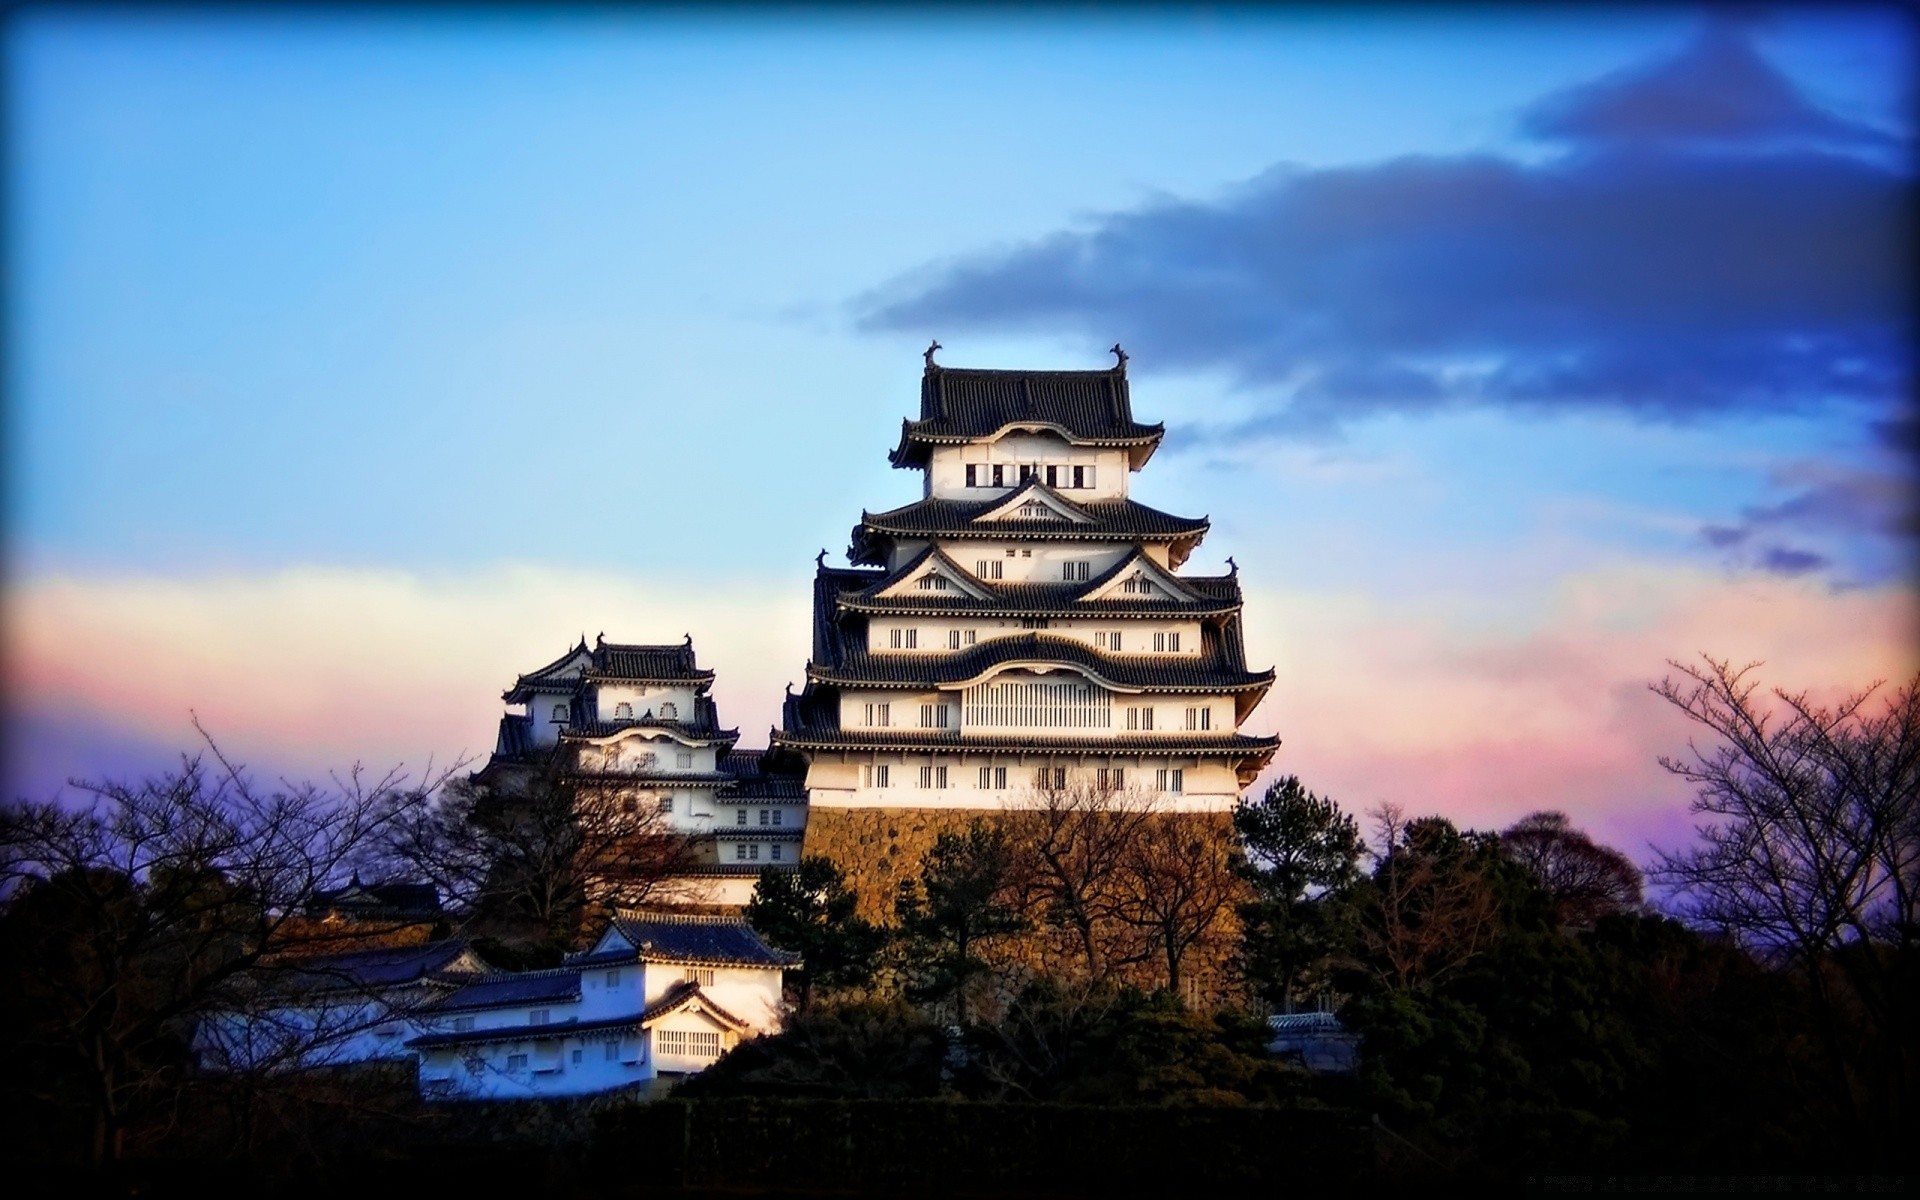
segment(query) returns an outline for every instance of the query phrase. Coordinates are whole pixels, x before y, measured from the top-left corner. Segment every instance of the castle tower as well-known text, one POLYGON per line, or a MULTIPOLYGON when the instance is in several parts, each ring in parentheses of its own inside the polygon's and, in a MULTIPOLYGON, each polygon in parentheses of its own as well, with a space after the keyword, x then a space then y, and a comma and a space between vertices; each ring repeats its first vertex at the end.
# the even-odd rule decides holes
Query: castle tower
POLYGON ((835 809, 981 810, 1017 805, 1033 788, 1078 782, 1142 790, 1167 811, 1226 811, 1277 751, 1278 738, 1243 735, 1239 727, 1272 684, 1273 672, 1246 669, 1237 574, 1186 577, 1178 571, 1208 531, 1207 519, 1173 516, 1130 499, 1130 478, 1150 461, 1165 429, 1133 420, 1124 353, 1109 371, 959 370, 936 365, 929 350, 918 420, 904 421, 892 465, 923 473, 923 499, 903 507, 861 515, 844 568, 819 565, 815 582, 812 654, 803 691, 788 698, 772 752, 805 761, 810 808, 808 852, 849 853, 848 846, 816 846, 815 828, 835 809))
POLYGON ((579 788, 617 801, 629 811, 657 812, 668 829, 698 838, 700 860, 675 889, 680 900, 718 904, 743 904, 763 867, 789 868, 797 863, 806 816, 805 796, 797 777, 770 777, 762 770, 764 751, 735 749, 739 731, 721 727, 710 691, 715 673, 698 667, 692 642, 659 646, 597 642, 589 648, 584 638, 573 650, 531 673, 520 675, 501 698, 523 709, 502 715, 495 753, 476 778, 512 789, 541 770, 557 770, 579 788))

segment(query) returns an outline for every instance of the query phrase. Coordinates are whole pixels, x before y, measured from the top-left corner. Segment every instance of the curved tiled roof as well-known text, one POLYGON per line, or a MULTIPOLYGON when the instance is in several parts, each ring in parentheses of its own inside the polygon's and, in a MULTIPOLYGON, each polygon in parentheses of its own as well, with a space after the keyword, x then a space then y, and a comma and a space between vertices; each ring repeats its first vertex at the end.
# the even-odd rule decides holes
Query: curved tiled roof
POLYGON ((1010 426, 1033 425, 1055 428, 1074 443, 1153 447, 1165 432, 1163 424, 1145 425, 1132 419, 1129 384, 1123 368, 1088 371, 1041 371, 950 368, 929 363, 922 377, 920 420, 903 422, 900 443, 889 459, 897 467, 924 465, 928 444, 957 443, 989 438, 1010 426))
POLYGON ((641 959, 677 963, 779 967, 799 966, 800 956, 768 946, 742 917, 669 913, 621 913, 614 919, 614 928, 634 946, 641 959))
POLYGON ((539 1003, 557 1003, 580 999, 580 972, 575 969, 531 973, 500 974, 477 979, 424 1006, 424 1011, 435 1013, 539 1003))
POLYGON ((895 571, 879 578, 863 579, 862 586, 839 591, 833 600, 839 608, 859 612, 900 613, 990 612, 1007 616, 1167 615, 1207 615, 1237 611, 1242 603, 1237 574, 1214 576, 1173 576, 1183 588, 1201 598, 1197 602, 1164 594, 1083 600, 1144 559, 1142 551, 1127 555, 1090 581, 1000 582, 978 579, 931 545, 895 571), (930 557, 937 555, 953 569, 962 572, 971 584, 989 595, 980 599, 957 588, 917 590, 891 597, 879 595, 914 573, 930 557))
POLYGON ((885 542, 900 538, 951 538, 1112 541, 1172 541, 1202 538, 1210 527, 1209 519, 1180 517, 1130 500, 1073 501, 1074 506, 1094 519, 1090 522, 1049 519, 978 520, 983 515, 1005 505, 1007 496, 978 501, 930 498, 880 513, 863 512, 861 522, 853 528, 849 556, 854 563, 873 564, 884 562, 885 542))
POLYGON ((928 686, 965 683, 1000 665, 1025 661, 1073 665, 1102 681, 1118 687, 1184 691, 1227 691, 1267 687, 1274 679, 1274 671, 1252 672, 1237 668, 1222 652, 1218 637, 1206 638, 1206 652, 1196 656, 1119 654, 1102 652, 1078 640, 1038 633, 988 638, 965 650, 945 653, 874 654, 861 647, 843 645, 837 662, 809 665, 808 677, 819 682, 839 685, 898 686, 928 686))
POLYGON ((1110 740, 1090 738, 1085 731, 1063 731, 1059 746, 1031 734, 996 737, 950 730, 843 730, 830 726, 790 725, 776 735, 781 744, 797 749, 831 749, 865 751, 986 752, 1046 753, 1068 751, 1076 754, 1162 756, 1171 755, 1241 759, 1273 755, 1280 745, 1280 738, 1230 734, 1203 736, 1180 733, 1150 736, 1123 734, 1110 740))
POLYGON ((445 969, 468 950, 468 942, 456 939, 410 946, 379 948, 339 954, 305 956, 283 960, 272 965, 283 972, 286 986, 312 990, 388 987, 418 982, 431 973, 445 969))

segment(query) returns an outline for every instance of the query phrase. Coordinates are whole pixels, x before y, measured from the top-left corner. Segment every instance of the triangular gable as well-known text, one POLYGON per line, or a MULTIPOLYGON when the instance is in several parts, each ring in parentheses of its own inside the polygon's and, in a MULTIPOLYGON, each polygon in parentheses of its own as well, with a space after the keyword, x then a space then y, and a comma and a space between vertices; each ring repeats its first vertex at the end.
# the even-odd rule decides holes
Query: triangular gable
POLYGON ((1091 584, 1076 600, 1080 602, 1110 600, 1147 602, 1162 601, 1198 603, 1206 599, 1191 591, 1174 575, 1143 553, 1137 551, 1091 584), (1152 591, 1143 592, 1138 589, 1140 581, 1151 585, 1152 591))
POLYGON ((943 594, 960 593, 977 600, 989 600, 993 595, 980 585, 971 574, 963 569, 937 547, 930 547, 900 570, 893 579, 878 584, 868 593, 875 598, 901 599, 919 597, 937 597, 943 594), (920 581, 930 577, 947 580, 945 587, 923 586, 920 581))
POLYGON ((586 954, 591 955, 612 951, 633 951, 634 943, 621 932, 617 922, 610 923, 586 954))
POLYGON ((641 1015, 641 1028, 649 1028, 667 1017, 678 1014, 703 1018, 718 1029, 736 1033, 749 1032, 752 1028, 749 1024, 716 1004, 701 991, 698 985, 689 985, 677 996, 663 1002, 658 1002, 641 1015))
POLYGON ((1000 504, 990 508, 973 519, 975 524, 1014 521, 1050 520, 1076 524, 1094 524, 1097 519, 1044 484, 1031 479, 1000 504))

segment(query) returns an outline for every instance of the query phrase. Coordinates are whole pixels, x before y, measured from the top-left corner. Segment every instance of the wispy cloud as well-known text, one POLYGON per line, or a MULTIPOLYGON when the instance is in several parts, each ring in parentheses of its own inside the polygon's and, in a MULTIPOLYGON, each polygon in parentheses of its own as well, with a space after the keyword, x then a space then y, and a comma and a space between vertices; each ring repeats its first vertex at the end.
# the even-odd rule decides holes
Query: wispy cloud
POLYGON ((1909 177, 1893 136, 1824 113, 1759 56, 1743 32, 1716 22, 1677 57, 1546 96, 1522 115, 1522 129, 1554 146, 1538 161, 1490 155, 1409 157, 1368 166, 1314 170, 1277 167, 1219 200, 1161 200, 1014 248, 915 272, 856 301, 856 318, 869 329, 1065 332, 1126 341, 1142 368, 1222 372, 1257 398, 1255 415, 1219 436, 1322 434, 1374 414, 1485 406, 1531 411, 1601 408, 1651 420, 1814 409, 1837 399, 1891 405, 1910 381, 1907 270, 1909 177))

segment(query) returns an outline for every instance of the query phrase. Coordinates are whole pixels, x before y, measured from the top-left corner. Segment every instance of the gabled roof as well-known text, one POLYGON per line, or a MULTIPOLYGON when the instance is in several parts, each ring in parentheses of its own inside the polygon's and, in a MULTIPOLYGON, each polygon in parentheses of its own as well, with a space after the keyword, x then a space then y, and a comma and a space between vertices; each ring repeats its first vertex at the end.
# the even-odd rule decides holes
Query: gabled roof
POLYGON ((576 694, 582 682, 612 682, 710 685, 715 673, 698 668, 690 636, 684 643, 663 645, 605 643, 602 637, 590 649, 583 640, 572 651, 534 672, 519 676, 502 697, 508 703, 527 702, 537 695, 576 694))
POLYGON ((1075 604, 1093 604, 1125 596, 1124 583, 1130 576, 1139 575, 1154 585, 1155 590, 1143 597, 1136 593, 1132 597, 1135 602, 1152 602, 1157 595, 1163 608, 1166 603, 1191 603, 1203 601, 1204 597, 1188 586, 1185 580, 1160 565, 1142 551, 1136 550, 1084 586, 1075 604))
POLYGON ((540 750, 533 737, 533 717, 526 715, 509 714, 502 715, 493 756, 496 760, 522 760, 535 756, 540 750))
POLYGON ((1006 497, 978 501, 927 499, 880 513, 865 512, 851 533, 850 561, 862 564, 884 564, 891 542, 900 538, 989 539, 1116 541, 1147 541, 1181 543, 1189 553, 1211 526, 1206 518, 1184 518, 1129 500, 1067 502, 1092 519, 1086 522, 1049 519, 983 519, 985 515, 1006 505, 1006 497))
POLYGON ((456 939, 403 947, 389 947, 338 954, 306 956, 279 960, 271 964, 281 974, 277 982, 289 988, 309 991, 346 990, 396 987, 416 983, 435 973, 462 973, 485 969, 483 964, 471 951, 467 941, 456 939))
MULTIPOLYGON (((896 571, 864 589, 865 594, 878 598, 903 594, 904 585, 923 575, 936 575, 949 579, 955 585, 952 590, 974 599, 985 599, 989 594, 985 584, 956 562, 936 545, 930 545, 896 571)), ((947 589, 925 589, 930 591, 947 589)))
POLYGON ((438 917, 442 911, 441 901, 436 887, 432 883, 400 881, 380 883, 362 883, 356 875, 348 886, 314 892, 308 907, 310 912, 319 913, 337 910, 344 913, 366 912, 390 916, 438 917))
POLYGON ((930 446, 990 440, 1013 428, 1049 429, 1074 444, 1116 446, 1130 448, 1133 468, 1143 465, 1164 433, 1163 424, 1145 425, 1134 421, 1124 363, 1112 369, 1088 371, 1039 371, 948 368, 929 362, 923 374, 919 420, 903 421, 900 444, 889 456, 895 467, 924 467, 930 446))
POLYGON ((736 1032, 747 1032, 752 1028, 749 1024, 716 1003, 702 991, 699 985, 691 981, 683 981, 672 986, 657 1000, 640 1014, 639 1023, 644 1027, 676 1012, 691 1008, 736 1032))
MULTIPOLYGON (((777 968, 797 967, 800 963, 799 955, 769 947, 741 916, 671 913, 643 911, 619 913, 611 929, 630 944, 643 961, 705 965, 730 965, 777 968)), ((607 945, 604 935, 597 949, 607 945)))
POLYGON ((423 1007, 430 1013, 519 1006, 524 1004, 557 1003, 579 1000, 581 990, 579 969, 487 975, 468 983, 423 1007))
POLYGON ((680 683, 711 682, 715 673, 698 667, 690 635, 682 645, 656 645, 597 643, 592 654, 592 661, 584 673, 584 678, 602 681, 680 683))
POLYGON ((990 614, 1005 617, 1082 617, 1086 615, 1160 617, 1171 615, 1208 616, 1233 613, 1243 606, 1237 576, 1175 576, 1193 598, 1185 599, 1159 592, 1147 595, 1118 592, 1104 599, 1085 599, 1114 578, 1119 566, 1088 582, 983 582, 980 586, 988 595, 979 601, 963 593, 910 590, 891 596, 878 595, 872 587, 839 592, 831 602, 840 610, 856 613, 990 614))
POLYGON ((1036 479, 1031 479, 972 519, 975 524, 996 523, 1014 520, 1066 521, 1077 524, 1093 524, 1098 520, 1085 509, 1055 489, 1036 479), (1024 510, 1030 506, 1048 509, 1049 516, 1026 516, 1024 510))

